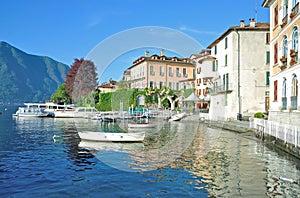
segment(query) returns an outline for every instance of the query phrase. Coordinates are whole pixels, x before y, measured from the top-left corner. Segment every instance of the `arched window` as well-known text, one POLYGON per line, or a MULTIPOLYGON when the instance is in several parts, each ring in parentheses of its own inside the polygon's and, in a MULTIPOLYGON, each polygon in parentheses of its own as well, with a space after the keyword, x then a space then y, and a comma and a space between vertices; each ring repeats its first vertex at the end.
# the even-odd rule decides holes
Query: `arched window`
POLYGON ((286 78, 283 79, 282 90, 282 96, 283 98, 286 97, 286 78))
POLYGON ((297 76, 294 74, 292 81, 292 91, 291 96, 298 96, 298 83, 297 76))
POLYGON ((292 7, 293 9, 298 2, 298 0, 293 0, 292 3, 292 7))
POLYGON ((286 17, 288 13, 288 0, 284 0, 283 3, 282 8, 283 14, 282 12, 283 16, 283 20, 284 18, 285 17, 286 17))
POLYGON ((282 41, 282 56, 286 58, 287 58, 288 48, 288 42, 287 37, 285 34, 282 41))
POLYGON ((298 28, 296 27, 294 27, 292 34, 292 48, 296 53, 298 50, 298 28))

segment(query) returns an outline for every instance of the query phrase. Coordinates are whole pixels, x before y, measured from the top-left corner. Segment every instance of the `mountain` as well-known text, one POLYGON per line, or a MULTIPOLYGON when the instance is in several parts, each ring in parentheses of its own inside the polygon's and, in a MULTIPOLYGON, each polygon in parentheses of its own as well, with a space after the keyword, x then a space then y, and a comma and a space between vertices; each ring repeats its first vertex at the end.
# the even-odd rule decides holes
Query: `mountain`
POLYGON ((44 101, 50 99, 51 95, 56 92, 58 86, 65 82, 66 75, 68 71, 69 67, 68 65, 58 62, 48 57, 44 56, 40 56, 28 54, 16 48, 5 42, 0 42, 0 101, 9 102, 35 102, 44 101))

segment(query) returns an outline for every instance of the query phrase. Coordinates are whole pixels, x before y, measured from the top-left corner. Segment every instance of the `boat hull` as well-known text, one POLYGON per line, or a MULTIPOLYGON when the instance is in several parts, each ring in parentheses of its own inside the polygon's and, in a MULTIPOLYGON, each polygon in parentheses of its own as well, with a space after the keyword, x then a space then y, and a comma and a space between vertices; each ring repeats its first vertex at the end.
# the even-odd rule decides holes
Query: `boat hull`
POLYGON ((172 117, 168 120, 171 121, 179 121, 185 117, 187 115, 184 113, 181 113, 171 116, 172 117))
POLYGON ((129 133, 122 133, 96 132, 88 131, 84 131, 82 132, 78 132, 79 136, 82 140, 96 141, 109 142, 141 142, 144 140, 145 136, 145 132, 129 133))

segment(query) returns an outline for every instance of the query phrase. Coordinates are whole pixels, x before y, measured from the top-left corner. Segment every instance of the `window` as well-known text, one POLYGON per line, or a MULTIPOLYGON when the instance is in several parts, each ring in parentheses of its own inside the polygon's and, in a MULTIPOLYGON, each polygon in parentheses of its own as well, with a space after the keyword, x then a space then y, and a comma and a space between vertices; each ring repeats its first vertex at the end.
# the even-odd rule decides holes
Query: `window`
POLYGON ((215 45, 214 50, 214 54, 217 54, 217 45, 215 45))
POLYGON ((266 44, 269 44, 270 42, 270 33, 266 33, 266 44))
POLYGON ((226 36, 225 41, 225 49, 227 49, 228 45, 228 38, 226 36))
POLYGON ((160 76, 164 76, 164 67, 162 66, 160 66, 160 76))
POLYGON ((172 77, 173 76, 173 72, 172 67, 169 67, 169 76, 172 77))
POLYGON ((274 96, 273 95, 275 103, 277 101, 277 97, 278 89, 277 91, 278 87, 277 84, 278 86, 278 82, 276 79, 274 82, 274 94, 273 92, 274 96))
POLYGON ((180 68, 176 68, 176 76, 179 77, 181 76, 180 72, 180 68))
POLYGON ((225 58, 225 66, 229 65, 228 64, 228 55, 226 53, 225 58))
POLYGON ((297 77, 294 73, 292 81, 292 86, 291 101, 291 108, 292 110, 296 110, 298 107, 297 103, 298 105, 297 99, 298 101, 298 82, 297 77))
POLYGON ((282 97, 286 97, 286 79, 284 78, 282 86, 282 97))
POLYGON ((288 44, 287 37, 285 34, 282 41, 282 56, 286 58, 287 56, 288 48, 288 44))
POLYGON ((298 2, 298 0, 293 0, 292 3, 292 8, 294 8, 298 2))
POLYGON ((228 74, 224 74, 223 77, 223 90, 225 91, 229 90, 229 74, 227 73, 228 74))
POLYGON ((216 60, 212 62, 212 71, 218 71, 218 60, 216 60))
POLYGON ((197 77, 196 76, 196 72, 194 68, 193 70, 193 78, 197 77))
POLYGON ((163 82, 159 82, 159 88, 162 89, 163 87, 163 82))
POLYGON ((150 81, 149 83, 149 87, 154 88, 154 86, 153 81, 150 81))
POLYGON ((154 76, 155 74, 154 70, 154 66, 151 65, 150 68, 150 75, 154 76))
POLYGON ((274 64, 277 64, 278 60, 278 43, 275 43, 274 46, 274 64))
POLYGON ((283 17, 282 22, 284 23, 285 20, 287 20, 288 10, 288 0, 284 0, 283 2, 282 11, 282 15, 283 17))
POLYGON ((270 84, 270 79, 269 81, 270 75, 270 71, 267 71, 266 74, 266 85, 269 86, 270 84))
POLYGON ((298 82, 297 77, 298 76, 294 75, 292 81, 292 96, 297 96, 298 94, 298 82))
POLYGON ((201 72, 201 68, 199 66, 197 69, 197 74, 200 74, 201 72))
POLYGON ((268 50, 266 53, 266 64, 269 64, 270 62, 270 52, 268 50))
POLYGON ((292 49, 297 52, 298 50, 298 28, 296 27, 294 27, 292 35, 292 49))
POLYGON ((182 72, 184 77, 187 77, 187 72, 186 68, 183 68, 183 72, 182 72))
POLYGON ((276 5, 276 7, 274 9, 274 26, 277 26, 278 24, 278 5, 276 5))

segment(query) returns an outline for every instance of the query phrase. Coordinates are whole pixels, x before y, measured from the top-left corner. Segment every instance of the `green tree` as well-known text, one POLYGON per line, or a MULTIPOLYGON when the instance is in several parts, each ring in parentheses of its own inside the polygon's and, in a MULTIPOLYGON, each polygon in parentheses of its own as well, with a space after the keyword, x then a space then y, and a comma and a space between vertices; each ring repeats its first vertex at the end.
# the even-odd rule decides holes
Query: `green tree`
POLYGON ((60 103, 69 104, 71 103, 71 99, 69 95, 66 90, 66 84, 64 83, 58 87, 56 93, 52 94, 51 99, 52 102, 56 103, 60 103))

